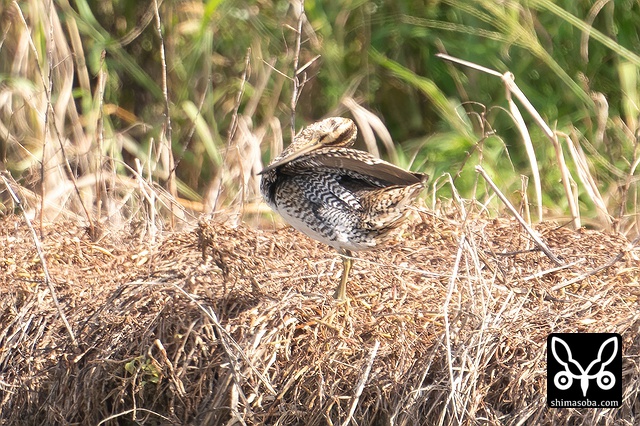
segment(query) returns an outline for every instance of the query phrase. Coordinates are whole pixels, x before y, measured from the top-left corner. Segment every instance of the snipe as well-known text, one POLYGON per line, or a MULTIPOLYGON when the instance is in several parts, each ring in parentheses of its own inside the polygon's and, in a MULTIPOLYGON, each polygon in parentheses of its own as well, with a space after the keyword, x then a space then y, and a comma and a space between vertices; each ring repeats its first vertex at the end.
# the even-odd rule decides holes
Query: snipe
POLYGON ((303 129, 294 139, 287 149, 268 166, 261 171, 261 193, 272 209, 276 211, 293 227, 311 237, 336 249, 342 256, 344 268, 340 283, 333 297, 343 300, 346 296, 346 286, 353 259, 353 251, 369 250, 383 243, 406 216, 407 209, 420 192, 428 178, 425 174, 407 171, 375 157, 366 152, 349 148, 356 139, 357 129, 352 120, 344 118, 332 117, 313 124, 303 129))

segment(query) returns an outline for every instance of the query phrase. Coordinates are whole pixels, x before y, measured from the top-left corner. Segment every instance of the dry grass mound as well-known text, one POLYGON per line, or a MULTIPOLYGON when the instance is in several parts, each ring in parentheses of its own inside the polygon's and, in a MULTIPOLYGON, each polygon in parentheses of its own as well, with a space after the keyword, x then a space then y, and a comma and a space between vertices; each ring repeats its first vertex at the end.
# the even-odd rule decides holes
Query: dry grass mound
POLYGON ((289 228, 262 231, 210 221, 189 232, 167 233, 153 247, 126 233, 108 233, 93 243, 83 228, 67 224, 45 226, 42 248, 61 310, 57 309, 44 277, 31 234, 19 218, 5 218, 0 224, 0 396, 0 424, 194 424, 299 425, 350 424, 364 425, 461 424, 582 424, 631 425, 640 423, 640 315, 639 302, 640 250, 623 237, 588 230, 572 231, 545 223, 536 229, 565 266, 559 268, 540 252, 515 221, 477 218, 465 221, 423 214, 409 225, 400 244, 360 255, 353 267, 347 304, 330 298, 342 268, 337 254, 289 228), (623 335, 623 406, 615 409, 547 409, 546 404, 546 336, 551 332, 617 332, 623 335))

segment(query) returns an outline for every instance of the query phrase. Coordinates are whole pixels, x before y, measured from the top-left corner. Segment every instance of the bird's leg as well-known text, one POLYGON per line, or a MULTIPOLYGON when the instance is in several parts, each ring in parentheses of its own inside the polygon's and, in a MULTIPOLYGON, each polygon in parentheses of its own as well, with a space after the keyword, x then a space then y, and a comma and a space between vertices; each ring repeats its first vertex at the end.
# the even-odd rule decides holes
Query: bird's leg
POLYGON ((350 271, 353 261, 353 253, 349 250, 341 250, 341 255, 343 262, 343 272, 340 283, 337 288, 334 294, 334 298, 340 300, 346 299, 346 287, 350 271))

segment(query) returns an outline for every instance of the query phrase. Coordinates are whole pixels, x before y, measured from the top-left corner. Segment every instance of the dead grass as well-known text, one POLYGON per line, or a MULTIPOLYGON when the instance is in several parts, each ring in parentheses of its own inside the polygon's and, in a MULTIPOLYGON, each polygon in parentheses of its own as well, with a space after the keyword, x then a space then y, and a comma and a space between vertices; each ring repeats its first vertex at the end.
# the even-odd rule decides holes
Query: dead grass
POLYGON ((348 424, 368 425, 379 424, 586 424, 627 425, 638 424, 640 377, 639 249, 623 237, 587 230, 571 231, 549 223, 536 227, 553 252, 572 267, 559 268, 537 250, 513 220, 435 216, 421 212, 408 227, 400 244, 360 256, 352 272, 349 303, 337 303, 330 297, 342 270, 337 254, 289 228, 262 231, 215 221, 203 222, 194 231, 162 234, 157 245, 147 245, 131 232, 109 232, 93 243, 84 228, 64 222, 46 226, 43 248, 58 297, 79 344, 75 348, 42 281, 41 267, 29 232, 20 218, 6 217, 0 224, 0 287, 4 296, 0 301, 0 424, 348 424), (616 409, 546 409, 546 336, 551 332, 617 332, 623 334, 623 406, 616 409))
MULTIPOLYGON (((231 225, 231 221, 210 221, 184 233, 161 231, 165 220, 171 229, 189 222, 188 213, 176 204, 177 190, 190 200, 180 200, 185 207, 209 212, 232 207, 243 220, 254 213, 264 145, 271 142, 271 158, 282 148, 283 85, 292 84, 291 117, 317 52, 325 50, 320 44, 300 54, 304 38, 317 44, 323 34, 305 23, 303 1, 295 11, 295 48, 280 57, 258 42, 248 51, 240 83, 233 68, 216 67, 228 84, 218 102, 209 98, 210 85, 190 85, 211 79, 209 65, 203 70, 170 48, 171 24, 194 28, 154 7, 162 80, 162 122, 136 116, 136 108, 122 110, 108 83, 137 69, 132 62, 118 73, 103 59, 94 86, 83 57, 129 58, 127 50, 110 43, 85 55, 86 20, 49 2, 33 1, 28 4, 13 2, 1 18, 6 25, 0 43, 10 78, 0 89, 0 132, 9 142, 0 152, 0 169, 7 167, 0 194, 0 210, 4 215, 16 210, 17 197, 8 197, 10 183, 23 201, 26 216, 56 223, 36 224, 43 242, 41 258, 22 218, 3 217, 0 228, 0 424, 279 424, 395 424, 581 424, 638 425, 640 377, 639 249, 621 235, 582 230, 574 232, 546 222, 537 228, 553 253, 565 262, 560 267, 540 252, 514 220, 418 213, 398 245, 362 255, 351 274, 350 303, 337 303, 330 297, 342 270, 334 252, 288 228, 269 231, 231 225), (618 409, 550 410, 546 408, 545 340, 550 331, 615 331, 624 335, 624 405, 618 409), (183 87, 166 59, 197 71, 183 87), (173 96, 185 88, 195 96, 179 108, 170 108, 173 96), (167 142, 188 140, 175 160, 167 142), (204 169, 208 188, 197 186, 204 169), (231 115, 229 129, 218 128, 231 115), (187 153, 199 158, 190 163, 187 153)), ((580 220, 572 182, 579 182, 596 208, 602 229, 638 234, 635 121, 609 115, 605 94, 598 114, 599 138, 593 146, 569 126, 568 134, 552 132, 505 73, 502 79, 552 142, 573 222, 580 220), (582 144, 597 154, 612 176, 599 175, 582 151, 582 144), (570 154, 575 172, 565 164, 563 149, 570 154), (618 158, 631 158, 619 167, 618 158)), ((438 102, 444 92, 427 89, 432 83, 378 51, 361 51, 383 70, 427 97, 450 127, 473 139, 471 129, 450 106, 438 102)), ((365 143, 375 153, 375 135, 385 143, 394 162, 399 159, 385 125, 346 91, 331 113, 321 102, 322 114, 340 114, 346 108, 357 121, 365 143)), ((553 158, 537 159, 529 146, 539 220, 542 216, 542 189, 535 176, 538 161, 556 165, 553 158)), ((509 109, 525 142, 533 138, 508 95, 509 109)), ((195 62, 206 64, 220 62, 205 49, 195 62)), ((495 165, 478 142, 478 163, 495 165)), ((492 210, 493 191, 474 198, 492 210)), ((142 77, 151 96, 154 71, 142 77)), ((433 204, 443 202, 434 184, 433 204)), ((633 86, 624 95, 633 100, 633 86)), ((208 46, 194 38, 193 46, 208 46)))

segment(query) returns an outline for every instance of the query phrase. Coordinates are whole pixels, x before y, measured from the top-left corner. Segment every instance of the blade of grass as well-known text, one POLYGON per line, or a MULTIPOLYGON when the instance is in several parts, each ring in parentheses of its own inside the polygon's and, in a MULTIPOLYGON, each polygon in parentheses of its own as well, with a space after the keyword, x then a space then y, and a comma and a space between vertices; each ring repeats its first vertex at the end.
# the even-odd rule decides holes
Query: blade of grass
POLYGON ((512 214, 528 233, 540 249, 549 259, 558 265, 563 265, 564 263, 557 257, 553 253, 539 236, 526 222, 492 180, 481 166, 477 165, 475 169, 481 175, 512 214))
POLYGON ((589 33, 592 38, 608 48, 621 57, 633 63, 636 67, 640 67, 640 56, 622 46, 601 32, 591 26, 587 23, 563 9, 554 2, 547 0, 530 0, 529 3, 533 7, 551 12, 585 33, 589 33))
POLYGON ((447 99, 444 94, 432 80, 417 75, 412 71, 400 64, 388 58, 374 48, 370 48, 370 54, 371 58, 380 65, 387 69, 396 77, 420 91, 430 99, 439 116, 460 133, 468 137, 473 138, 473 134, 469 126, 464 125, 455 109, 447 99))
POLYGON ((506 72, 501 74, 494 70, 489 69, 476 64, 453 57, 449 55, 437 54, 436 56, 446 60, 461 64, 490 74, 494 76, 500 76, 507 90, 507 98, 510 99, 512 94, 520 101, 533 118, 548 139, 552 142, 556 155, 556 160, 562 177, 562 181, 575 229, 580 228, 580 213, 577 206, 576 197, 571 186, 573 181, 563 155, 561 144, 559 143, 557 135, 547 124, 519 87, 516 85, 514 75, 510 72, 506 72))
POLYGON ((200 113, 198 107, 191 101, 184 101, 182 104, 182 108, 189 118, 195 125, 196 132, 209 156, 215 166, 220 167, 223 161, 220 153, 218 147, 222 145, 222 141, 217 134, 212 133, 208 125, 200 113))

